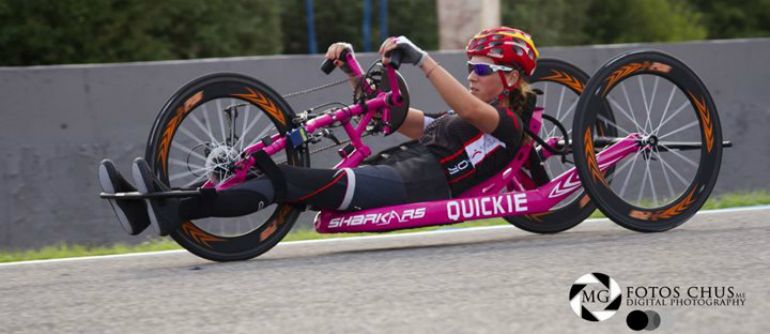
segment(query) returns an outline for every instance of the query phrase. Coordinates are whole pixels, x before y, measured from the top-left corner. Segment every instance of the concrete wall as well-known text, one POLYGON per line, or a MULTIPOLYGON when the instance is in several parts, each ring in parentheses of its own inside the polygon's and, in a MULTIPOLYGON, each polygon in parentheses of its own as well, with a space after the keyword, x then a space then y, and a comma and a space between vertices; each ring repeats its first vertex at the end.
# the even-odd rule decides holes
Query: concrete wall
MULTIPOLYGON (((154 117, 169 96, 184 83, 204 74, 223 71, 243 73, 266 81, 279 92, 286 93, 318 85, 342 78, 338 72, 328 78, 317 69, 322 59, 318 56, 297 56, 293 57, 258 57, 100 65, 0 68, 0 189, 0 249, 28 249, 59 242, 102 244, 116 241, 139 242, 150 236, 135 238, 123 234, 106 203, 98 198, 99 187, 96 181, 96 165, 101 158, 111 157, 125 174, 133 157, 142 155, 154 117)), ((594 47, 542 48, 542 56, 566 59, 591 73, 607 60, 625 50, 649 47, 665 50, 688 63, 701 77, 711 91, 718 105, 725 137, 734 142, 736 147, 726 150, 722 171, 716 192, 758 189, 770 189, 770 133, 770 95, 768 91, 770 39, 754 39, 657 45, 619 45, 594 47)), ((403 71, 409 83, 414 106, 428 110, 439 110, 447 108, 419 71, 406 65, 403 71)), ((349 87, 342 85, 316 94, 289 99, 296 111, 328 101, 350 102, 349 87)), ((464 82, 464 56, 458 52, 437 52, 434 56, 464 82)), ((382 149, 403 139, 395 135, 387 138, 376 137, 373 147, 382 149)), ((335 153, 331 152, 313 158, 318 166, 329 166, 335 153)), ((371 54, 360 56, 363 64, 368 64, 375 58, 371 54)))

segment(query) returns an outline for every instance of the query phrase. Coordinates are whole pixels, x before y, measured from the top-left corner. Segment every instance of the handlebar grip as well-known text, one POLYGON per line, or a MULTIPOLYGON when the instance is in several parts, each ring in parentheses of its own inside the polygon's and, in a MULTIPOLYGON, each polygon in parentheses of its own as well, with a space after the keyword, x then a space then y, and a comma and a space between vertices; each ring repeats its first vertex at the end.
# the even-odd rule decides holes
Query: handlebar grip
POLYGON ((335 65, 333 61, 329 59, 325 59, 321 66, 321 71, 328 75, 329 74, 334 70, 336 66, 335 65))
POLYGON ((392 51, 391 50, 390 55, 389 63, 394 69, 398 70, 400 66, 403 55, 403 51, 396 49, 392 51))
MULTIPOLYGON (((326 74, 330 74, 336 67, 333 60, 327 59, 325 59, 321 66, 321 70, 326 74)), ((344 62, 346 61, 346 57, 348 53, 348 49, 343 49, 340 53, 340 55, 338 59, 343 61, 344 62)))

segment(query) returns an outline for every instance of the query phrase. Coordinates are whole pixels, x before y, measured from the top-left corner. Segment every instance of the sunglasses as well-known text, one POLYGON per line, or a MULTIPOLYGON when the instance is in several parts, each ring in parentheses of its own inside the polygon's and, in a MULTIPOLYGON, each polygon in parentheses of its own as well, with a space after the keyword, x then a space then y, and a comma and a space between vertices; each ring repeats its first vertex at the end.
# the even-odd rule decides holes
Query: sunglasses
POLYGON ((486 76, 498 71, 508 72, 513 71, 513 68, 499 65, 483 63, 475 63, 468 61, 467 64, 468 69, 468 73, 474 72, 480 76, 486 76))

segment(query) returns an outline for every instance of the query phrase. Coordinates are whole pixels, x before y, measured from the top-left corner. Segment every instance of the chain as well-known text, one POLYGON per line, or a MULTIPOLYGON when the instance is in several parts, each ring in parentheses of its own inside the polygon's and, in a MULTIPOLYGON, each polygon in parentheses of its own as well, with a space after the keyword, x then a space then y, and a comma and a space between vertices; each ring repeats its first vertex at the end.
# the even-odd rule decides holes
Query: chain
POLYGON ((338 81, 325 84, 319 86, 290 93, 281 96, 286 99, 297 96, 302 95, 308 94, 313 92, 325 89, 336 86, 349 81, 349 78, 345 78, 338 81))
MULTIPOLYGON (((301 90, 283 95, 281 96, 285 99, 291 98, 296 96, 305 95, 317 91, 329 88, 340 85, 350 80, 350 78, 344 78, 340 80, 307 89, 301 90)), ((337 144, 336 143, 319 148, 309 152, 310 155, 330 149, 336 147, 350 143, 352 139, 346 139, 337 144)), ((372 133, 366 132, 360 137, 367 137, 372 133)), ((278 164, 283 164, 288 162, 284 160, 277 163, 278 164)))
MULTIPOLYGON (((309 152, 309 156, 326 150, 340 146, 347 144, 351 142, 351 139, 345 139, 347 140, 340 141, 340 144, 336 144, 336 143, 328 145, 324 147, 318 148, 309 152)), ((371 133, 367 132, 360 137, 363 138, 371 135, 371 133)), ((277 164, 283 164, 287 162, 288 161, 284 160, 282 161, 275 163, 277 164)))

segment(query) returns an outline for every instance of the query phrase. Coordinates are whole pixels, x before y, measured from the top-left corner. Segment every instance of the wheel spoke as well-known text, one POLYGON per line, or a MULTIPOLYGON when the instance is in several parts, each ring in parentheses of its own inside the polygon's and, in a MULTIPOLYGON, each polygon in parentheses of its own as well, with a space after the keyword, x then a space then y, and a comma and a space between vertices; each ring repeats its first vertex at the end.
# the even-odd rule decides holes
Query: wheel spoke
POLYGON ((262 130, 247 146, 247 147, 252 145, 256 143, 258 141, 269 131, 276 128, 275 127, 271 126, 269 126, 262 130))
POLYGON ((204 161, 206 160, 206 157, 205 157, 199 153, 196 152, 180 143, 176 141, 172 141, 172 145, 171 146, 180 150, 184 153, 194 156, 204 161))
POLYGON ((653 135, 657 135, 658 132, 663 123, 663 120, 666 119, 666 115, 673 99, 673 97, 677 87, 674 85, 672 85, 672 89, 671 91, 667 102, 661 117, 661 120, 658 126, 653 130, 653 135))
POLYGON ((696 120, 683 126, 664 135, 658 136, 658 139, 662 139, 666 137, 668 137, 672 135, 682 131, 699 124, 699 120, 696 120))
POLYGON ((607 124, 614 126, 617 129, 625 133, 624 134, 624 135, 628 135, 632 133, 631 132, 619 126, 615 123, 606 118, 604 115, 597 115, 597 119, 598 118, 607 124))
POLYGON ((667 152, 670 152, 681 158, 683 160, 692 166, 696 168, 698 167, 698 164, 689 158, 685 156, 676 150, 670 148, 663 144, 657 144, 662 147, 666 148, 667 152))
POLYGON ((251 105, 247 103, 244 113, 244 118, 242 122, 242 131, 237 142, 239 142, 240 143, 239 152, 243 152, 243 147, 244 141, 241 139, 245 136, 246 132, 246 129, 248 121, 248 117, 250 113, 250 109, 251 105))
POLYGON ((170 157, 169 162, 171 165, 175 165, 180 167, 189 169, 190 168, 197 170, 204 170, 207 168, 205 167, 200 165, 192 164, 186 161, 172 158, 171 159, 170 157))
POLYGON ((671 114, 668 118, 661 122, 661 123, 658 127, 654 132, 656 133, 668 122, 672 119, 679 113, 688 105, 690 104, 689 101, 685 101, 680 107, 671 114))
POLYGON ((179 173, 172 175, 169 179, 170 182, 192 176, 199 177, 204 176, 207 174, 204 172, 208 172, 208 168, 203 167, 197 169, 185 171, 181 173, 179 173), (199 173, 204 173, 199 175, 198 176, 199 173))
POLYGON ((688 181, 677 172, 675 168, 674 168, 662 159, 661 158, 661 163, 671 171, 677 178, 678 179, 686 186, 690 185, 689 184, 688 181))
MULTIPOLYGON (((648 180, 650 181, 650 188, 652 195, 654 204, 657 205, 658 201, 655 187, 654 186, 654 180, 651 171, 650 163, 651 157, 646 158, 646 172, 648 176, 648 180)), ((650 157, 652 153, 650 151, 650 157)))
POLYGON ((221 99, 216 99, 215 104, 216 102, 216 113, 218 117, 217 117, 219 121, 222 138, 222 142, 223 144, 227 144, 227 139, 224 121, 223 116, 224 112, 221 106, 221 99))
POLYGON ((658 149, 656 147, 655 151, 656 153, 656 157, 659 161, 659 163, 664 174, 665 181, 666 181, 671 198, 674 198, 675 194, 667 171, 664 165, 663 164, 663 158, 658 149))
MULTIPOLYGON (((240 144, 241 143, 245 142, 243 138, 246 138, 246 133, 247 133, 256 125, 263 115, 263 113, 261 113, 257 112, 257 116, 252 120, 248 127, 244 130, 239 139, 240 144)), ((260 139, 260 136, 257 136, 256 139, 260 139)), ((250 146, 251 144, 247 145, 245 146, 250 146)), ((243 150, 242 148, 241 151, 243 150)))
POLYGON ((189 130, 184 126, 180 126, 179 125, 178 130, 192 139, 199 145, 205 145, 206 143, 189 130))
MULTIPOLYGON (((641 184, 639 193, 637 197, 636 205, 641 206, 641 201, 646 184, 646 182, 648 175, 645 171, 643 174, 643 178, 641 184)), ((646 161, 649 161, 647 158, 646 161)))
POLYGON ((649 121, 650 115, 650 107, 647 99, 645 90, 643 84, 642 76, 637 76, 644 106, 645 111, 647 117, 644 123, 644 127, 641 129, 643 130, 645 135, 647 134, 647 126, 649 121))
POLYGON ((200 183, 201 181, 205 180, 207 176, 206 174, 202 174, 186 184, 185 184, 183 188, 189 188, 200 183))
MULTIPOLYGON (((635 117, 635 113, 633 112, 633 108, 630 102, 630 99, 625 86, 625 83, 621 83, 621 87, 623 94, 628 106, 629 112, 631 113, 631 117, 629 117, 627 113, 624 113, 626 117, 627 117, 633 122, 636 127, 638 132, 642 133, 642 129, 635 117)), ((615 104, 616 105, 620 108, 620 106, 616 101, 615 104)), ((610 98, 609 95, 608 98, 610 98)))
POLYGON ((207 128, 203 131, 207 131, 213 142, 217 143, 217 147, 223 143, 218 142, 215 138, 213 131, 211 122, 209 118, 208 111, 208 110, 205 103, 203 106, 204 112, 203 111, 204 120, 206 127, 207 128))
POLYGON ((193 115, 189 115, 190 119, 208 136, 211 141, 212 144, 219 146, 219 142, 214 137, 210 130, 207 130, 206 125, 205 127, 197 117, 193 115))
POLYGON ((561 118, 559 118, 557 119, 561 122, 563 122, 566 118, 575 108, 579 99, 575 99, 574 101, 561 118))
POLYGON ((622 198, 625 192, 629 181, 634 169, 639 156, 639 152, 637 152, 634 156, 630 171, 629 172, 626 177, 622 186, 620 195, 622 198))
MULTIPOLYGON (((643 133, 643 131, 641 127, 637 122, 634 117, 630 116, 627 111, 624 110, 613 98, 609 97, 607 97, 608 100, 617 108, 618 108, 622 115, 626 116, 625 117, 633 122, 635 127, 636 127, 637 133, 643 133)), ((627 132, 630 133, 632 132, 627 132)))
POLYGON ((652 133, 653 128, 651 116, 651 111, 654 106, 654 103, 659 82, 660 77, 659 76, 655 76, 655 80, 654 82, 652 96, 650 102, 648 111, 647 116, 647 121, 645 121, 645 131, 648 131, 647 134, 652 133), (648 124, 649 126, 649 132, 647 129, 648 124))
POLYGON ((558 120, 560 114, 564 96, 566 90, 566 86, 562 86, 562 87, 560 95, 559 100, 557 107, 557 113, 555 118, 558 120))
POLYGON ((614 176, 618 175, 626 168, 631 165, 631 162, 635 160, 633 159, 626 159, 619 167, 615 169, 609 177, 607 177, 607 181, 610 182, 614 180, 614 176))

